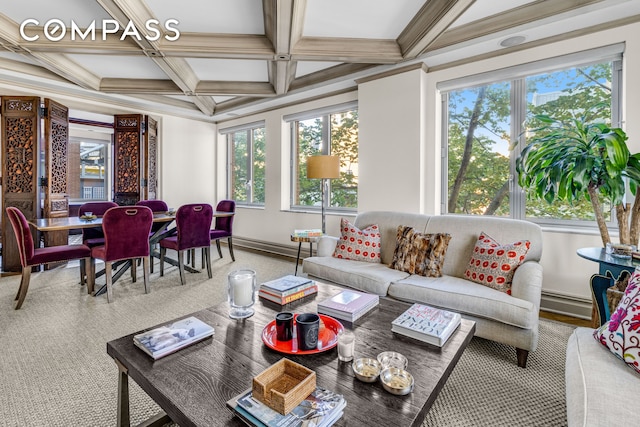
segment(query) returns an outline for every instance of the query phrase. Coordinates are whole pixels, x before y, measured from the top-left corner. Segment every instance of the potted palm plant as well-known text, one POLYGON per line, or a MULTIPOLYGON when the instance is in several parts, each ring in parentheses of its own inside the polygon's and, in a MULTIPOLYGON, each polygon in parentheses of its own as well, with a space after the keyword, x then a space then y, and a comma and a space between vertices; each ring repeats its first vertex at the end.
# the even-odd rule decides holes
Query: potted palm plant
POLYGON ((590 123, 586 112, 583 116, 562 120, 545 115, 537 115, 533 117, 541 126, 526 131, 533 135, 515 162, 519 185, 527 192, 528 197, 539 199, 552 203, 556 200, 563 200, 572 203, 586 197, 591 203, 604 247, 611 241, 603 209, 603 201, 611 203, 615 208, 618 225, 620 244, 637 245, 640 232, 640 197, 636 197, 632 205, 625 202, 625 195, 628 187, 635 196, 640 179, 640 153, 631 155, 627 145, 627 135, 622 129, 610 127, 603 123, 590 123))

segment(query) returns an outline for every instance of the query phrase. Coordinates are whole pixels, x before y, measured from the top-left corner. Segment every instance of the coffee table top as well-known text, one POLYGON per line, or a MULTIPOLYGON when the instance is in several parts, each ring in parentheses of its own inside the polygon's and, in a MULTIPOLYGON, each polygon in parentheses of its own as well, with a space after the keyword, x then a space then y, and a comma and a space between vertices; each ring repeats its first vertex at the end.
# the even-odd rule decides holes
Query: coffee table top
MULTIPOLYGON (((261 300, 255 304, 256 314, 241 322, 228 318, 228 303, 224 303, 192 314, 215 328, 214 336, 154 362, 151 358, 134 346, 131 334, 107 343, 107 353, 126 368, 130 377, 180 426, 240 426, 245 425, 228 410, 225 402, 251 387, 251 378, 285 356, 266 347, 261 340, 262 328, 274 318, 277 305, 265 305, 261 300)), ((392 320, 408 308, 409 304, 381 297, 379 305, 352 326, 356 334, 355 357, 376 357, 380 352, 390 350, 400 352, 408 358, 408 371, 415 377, 414 391, 406 396, 395 396, 385 391, 380 383, 364 383, 356 379, 349 363, 339 362, 335 348, 326 352, 314 355, 285 355, 290 359, 316 371, 317 384, 344 395, 347 402, 344 414, 335 426, 370 426, 373 419, 380 425, 419 426, 474 334, 476 323, 463 319, 458 329, 441 349, 393 334, 390 329, 392 320)), ((285 306, 289 312, 316 312, 317 302, 339 293, 344 288, 319 282, 318 297, 285 306)))

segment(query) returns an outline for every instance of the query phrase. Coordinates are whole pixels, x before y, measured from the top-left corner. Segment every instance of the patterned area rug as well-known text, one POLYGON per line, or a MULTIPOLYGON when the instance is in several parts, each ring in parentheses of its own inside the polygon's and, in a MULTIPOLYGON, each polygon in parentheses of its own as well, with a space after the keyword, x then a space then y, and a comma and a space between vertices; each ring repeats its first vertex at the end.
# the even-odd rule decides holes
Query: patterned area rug
MULTIPOLYGON (((288 259, 269 257, 237 249, 235 264, 224 251, 225 258, 213 260, 213 279, 207 279, 206 272, 186 275, 187 284, 181 287, 176 267, 167 268, 161 279, 157 265, 151 280, 151 293, 145 295, 141 281, 142 273, 138 270, 139 281, 133 284, 127 274, 114 287, 115 302, 107 305, 106 296, 93 297, 86 294, 86 289, 79 286, 77 265, 31 275, 32 282, 22 310, 14 311, 12 303, 19 284, 19 276, 2 277, 0 281, 0 367, 2 374, 0 385, 0 426, 114 426, 116 422, 117 368, 106 352, 106 342, 141 329, 220 303, 226 299, 226 275, 234 269, 249 268, 257 270, 259 282, 293 273, 294 262, 288 259)), ((541 320, 539 349, 530 355, 527 370, 516 367, 514 350, 479 338, 474 338, 425 420, 424 426, 560 426, 566 424, 564 389, 564 358, 566 343, 572 327, 541 320)), ((157 413, 160 408, 131 380, 130 384, 132 424, 136 424, 157 413)))

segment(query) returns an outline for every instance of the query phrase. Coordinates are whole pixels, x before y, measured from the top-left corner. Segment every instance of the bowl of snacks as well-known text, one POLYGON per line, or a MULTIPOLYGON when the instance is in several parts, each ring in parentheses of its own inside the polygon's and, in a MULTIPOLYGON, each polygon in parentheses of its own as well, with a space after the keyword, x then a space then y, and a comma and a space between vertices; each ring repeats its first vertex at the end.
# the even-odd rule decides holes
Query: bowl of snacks
POLYGON ((375 382, 378 378, 380 374, 382 367, 378 361, 378 360, 371 358, 359 358, 353 361, 352 367, 355 375, 361 381, 370 383, 375 382))
POLYGON ((405 395, 413 391, 414 385, 414 379, 411 374, 403 369, 393 367, 389 367, 382 370, 380 374, 380 379, 385 390, 395 395, 405 395))

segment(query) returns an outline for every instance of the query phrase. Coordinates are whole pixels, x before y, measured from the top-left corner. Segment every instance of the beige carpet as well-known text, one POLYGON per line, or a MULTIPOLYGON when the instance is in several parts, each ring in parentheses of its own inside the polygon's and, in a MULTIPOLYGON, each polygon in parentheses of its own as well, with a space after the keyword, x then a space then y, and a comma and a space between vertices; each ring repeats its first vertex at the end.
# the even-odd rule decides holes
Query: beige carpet
MULTIPOLYGON (((106 341, 221 302, 226 299, 226 274, 241 267, 257 270, 259 282, 294 272, 293 260, 269 257, 237 249, 235 264, 223 250, 226 258, 213 260, 214 279, 209 280, 205 273, 187 274, 187 284, 180 287, 177 269, 171 266, 160 279, 157 267, 151 278, 152 292, 145 296, 141 282, 132 283, 126 274, 114 288, 115 302, 107 305, 106 296, 91 297, 77 283, 78 269, 72 266, 32 275, 32 284, 22 309, 14 311, 11 303, 19 285, 19 276, 2 277, 0 284, 0 426, 114 426, 116 414, 117 371, 112 359, 106 353, 106 341)), ((565 424, 564 387, 564 355, 567 337, 573 329, 560 324, 542 321, 540 348, 530 356, 527 370, 516 368, 514 350, 480 339, 473 340, 426 419, 425 426, 556 426, 565 424)), ((158 412, 158 407, 131 381, 131 422, 137 423, 158 412)))

